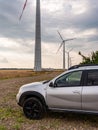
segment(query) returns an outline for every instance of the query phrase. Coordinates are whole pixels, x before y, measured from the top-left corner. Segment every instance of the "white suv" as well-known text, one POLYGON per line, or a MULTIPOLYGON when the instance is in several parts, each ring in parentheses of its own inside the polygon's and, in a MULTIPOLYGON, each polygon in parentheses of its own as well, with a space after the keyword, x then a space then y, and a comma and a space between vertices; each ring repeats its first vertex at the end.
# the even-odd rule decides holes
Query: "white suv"
POLYGON ((23 109, 25 116, 30 119, 41 119, 46 111, 46 110, 61 111, 67 111, 80 112, 97 113, 98 115, 98 65, 78 65, 71 68, 67 71, 58 76, 52 80, 50 81, 37 82, 24 85, 20 88, 18 93, 17 96, 17 102, 23 109))

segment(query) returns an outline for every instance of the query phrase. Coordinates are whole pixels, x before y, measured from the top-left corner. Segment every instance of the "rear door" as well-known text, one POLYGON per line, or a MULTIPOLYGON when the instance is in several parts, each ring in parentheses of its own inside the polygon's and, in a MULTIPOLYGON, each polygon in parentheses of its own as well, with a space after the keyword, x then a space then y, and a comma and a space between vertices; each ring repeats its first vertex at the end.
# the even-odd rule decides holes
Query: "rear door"
POLYGON ((56 86, 54 87, 48 87, 47 90, 47 103, 50 109, 51 108, 67 109, 79 109, 80 111, 81 107, 81 99, 82 83, 81 85, 82 77, 82 71, 74 71, 76 72, 71 72, 66 74, 62 76, 57 79, 56 80, 54 84, 56 84, 56 86))
POLYGON ((82 95, 82 109, 88 111, 98 111, 98 70, 88 70, 90 71, 86 71, 85 75, 86 83, 85 81, 85 86, 83 86, 82 95))

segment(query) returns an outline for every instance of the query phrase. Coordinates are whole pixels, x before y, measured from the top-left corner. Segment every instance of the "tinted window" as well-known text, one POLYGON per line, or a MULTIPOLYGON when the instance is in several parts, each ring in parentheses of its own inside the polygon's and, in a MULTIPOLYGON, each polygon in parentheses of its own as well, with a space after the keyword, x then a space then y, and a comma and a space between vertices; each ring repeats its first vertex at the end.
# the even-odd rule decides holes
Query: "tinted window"
POLYGON ((94 71, 96 70, 93 70, 88 72, 87 85, 90 86, 94 85, 98 85, 98 70, 94 71))
POLYGON ((77 72, 72 72, 64 75, 57 79, 56 82, 57 87, 61 87, 70 86, 80 86, 81 82, 82 71, 75 71, 77 72))

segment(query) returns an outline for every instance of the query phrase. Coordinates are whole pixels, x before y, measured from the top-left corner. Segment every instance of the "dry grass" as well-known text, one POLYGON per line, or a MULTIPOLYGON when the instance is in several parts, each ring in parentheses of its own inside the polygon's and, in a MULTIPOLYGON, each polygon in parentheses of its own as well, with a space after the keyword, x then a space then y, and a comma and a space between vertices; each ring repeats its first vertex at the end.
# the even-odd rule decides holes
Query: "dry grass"
POLYGON ((36 73, 31 70, 0 70, 0 79, 6 79, 20 77, 27 77, 32 76, 36 73))
POLYGON ((1 80, 0 83, 0 130, 98 130, 98 116, 92 115, 70 114, 72 113, 48 113, 46 117, 43 119, 38 121, 30 120, 26 119, 23 114, 22 109, 17 105, 16 100, 16 95, 20 86, 24 84, 32 82, 37 81, 48 79, 50 79, 62 72, 55 71, 57 72, 40 72, 36 73, 29 70, 26 71, 22 70, 14 71, 9 71, 5 70, 7 71, 2 71, 2 73, 0 73, 0 76, 4 75, 3 79, 1 76, 0 78, 5 80, 1 80), (15 77, 19 76, 18 77, 18 78, 15 77), (6 79, 7 78, 9 79, 6 79))
POLYGON ((22 77, 29 77, 34 76, 41 75, 45 74, 43 75, 52 74, 55 76, 56 73, 56 75, 62 73, 60 72, 64 72, 60 70, 54 71, 50 72, 52 71, 45 71, 39 72, 35 72, 32 70, 0 70, 0 79, 7 79, 11 78, 15 78, 19 77, 17 78, 22 77))

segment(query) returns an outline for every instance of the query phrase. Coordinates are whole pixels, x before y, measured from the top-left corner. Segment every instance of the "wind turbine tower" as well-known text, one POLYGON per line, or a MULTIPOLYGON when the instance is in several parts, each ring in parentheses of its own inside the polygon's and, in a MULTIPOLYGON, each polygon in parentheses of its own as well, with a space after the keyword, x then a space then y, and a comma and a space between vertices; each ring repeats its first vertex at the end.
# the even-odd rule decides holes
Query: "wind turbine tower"
POLYGON ((70 67, 70 53, 73 49, 73 48, 68 51, 65 51, 66 54, 67 52, 68 57, 67 61, 68 63, 68 70, 70 67))
MULTIPOLYGON (((34 66, 34 70, 37 71, 41 71, 41 21, 40 17, 41 13, 40 8, 40 0, 36 0, 36 16, 35 31, 35 53, 34 66)), ((27 3, 27 0, 26 0, 23 7, 22 12, 19 19, 20 21, 22 16, 27 3)))
POLYGON ((58 33, 62 41, 60 45, 60 48, 59 46, 57 53, 59 51, 62 46, 63 46, 63 69, 65 69, 65 43, 72 40, 76 39, 77 38, 73 38, 65 39, 65 41, 58 30, 58 33))
POLYGON ((35 55, 34 68, 35 71, 41 71, 41 25, 40 12, 40 0, 36 0, 36 23, 35 27, 36 25, 35 36, 35 55))

